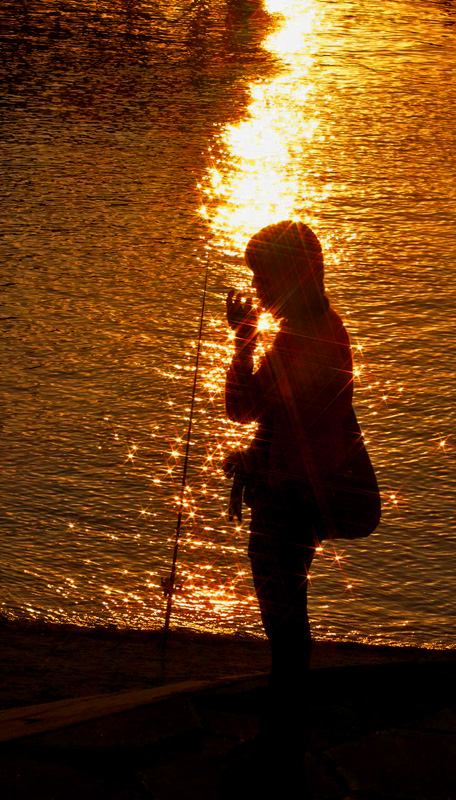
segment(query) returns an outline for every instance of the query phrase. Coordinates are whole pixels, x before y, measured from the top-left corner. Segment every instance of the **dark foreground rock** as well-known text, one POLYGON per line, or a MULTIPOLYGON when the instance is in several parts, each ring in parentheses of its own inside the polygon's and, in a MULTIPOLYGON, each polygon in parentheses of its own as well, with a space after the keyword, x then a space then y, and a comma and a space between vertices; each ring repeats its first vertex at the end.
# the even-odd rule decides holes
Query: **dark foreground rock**
MULTIPOLYGON (((253 675, 249 677, 187 682, 95 698, 77 699, 5 711, 0 716, 0 782, 5 800, 104 800, 225 800, 228 796, 256 798, 280 797, 272 770, 269 779, 267 763, 260 775, 249 773, 249 758, 242 765, 233 756, 239 743, 255 735, 266 686, 265 676, 253 675)), ((451 800, 456 799, 456 658, 448 652, 438 661, 372 664, 313 669, 312 733, 307 754, 302 753, 302 775, 306 773, 293 795, 298 800, 451 800)))

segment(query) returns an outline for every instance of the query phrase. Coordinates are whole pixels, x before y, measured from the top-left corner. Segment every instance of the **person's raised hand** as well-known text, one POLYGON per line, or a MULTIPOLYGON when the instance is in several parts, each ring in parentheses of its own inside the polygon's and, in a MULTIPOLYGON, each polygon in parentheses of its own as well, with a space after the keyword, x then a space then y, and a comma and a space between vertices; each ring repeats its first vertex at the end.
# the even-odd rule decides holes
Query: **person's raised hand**
POLYGON ((257 335, 258 315, 257 309, 253 306, 251 296, 246 297, 241 293, 236 293, 234 289, 231 289, 228 294, 226 302, 226 310, 228 325, 235 331, 237 340, 241 340, 246 345, 250 345, 254 346, 257 335))

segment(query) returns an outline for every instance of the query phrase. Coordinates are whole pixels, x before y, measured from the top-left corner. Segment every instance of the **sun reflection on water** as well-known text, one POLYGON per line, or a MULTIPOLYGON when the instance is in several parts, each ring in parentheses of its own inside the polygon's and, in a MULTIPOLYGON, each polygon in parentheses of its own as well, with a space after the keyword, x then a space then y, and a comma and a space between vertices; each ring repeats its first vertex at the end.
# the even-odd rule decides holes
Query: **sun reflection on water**
MULTIPOLYGON (((303 167, 307 152, 318 132, 318 111, 314 103, 315 86, 310 76, 317 48, 316 33, 324 15, 315 3, 271 2, 265 5, 270 14, 280 13, 275 30, 264 40, 263 47, 280 59, 281 67, 269 81, 260 80, 250 83, 250 103, 244 118, 236 124, 227 124, 219 130, 216 142, 210 149, 206 178, 199 187, 204 199, 201 211, 211 230, 210 253, 221 253, 226 258, 229 277, 239 289, 251 293, 250 274, 241 259, 248 238, 263 225, 285 218, 317 218, 320 205, 328 195, 329 187, 307 181, 303 167)), ((210 609, 215 628, 243 613, 246 627, 250 627, 258 612, 246 565, 246 534, 237 526, 226 527, 226 510, 221 511, 217 534, 226 537, 224 544, 207 539, 213 528, 204 524, 204 504, 193 510, 193 532, 186 534, 182 541, 185 561, 190 551, 198 551, 198 565, 181 568, 182 584, 175 600, 176 613, 190 610, 197 617, 210 609), (222 582, 216 568, 227 549, 238 561, 239 567, 235 577, 222 582), (212 561, 205 564, 212 551, 212 561)), ((225 481, 220 466, 222 457, 232 447, 247 447, 256 426, 240 426, 223 418, 214 434, 201 469, 207 479, 199 494, 201 502, 208 493, 226 504, 226 499, 213 490, 225 481)), ((220 400, 233 345, 233 333, 223 329, 223 320, 213 319, 207 322, 216 337, 206 336, 202 366, 203 385, 209 397, 220 400)), ((333 543, 317 550, 329 569, 336 564, 350 593, 354 584, 345 577, 342 555, 333 543)), ((272 341, 278 326, 268 314, 261 314, 259 327, 262 334, 257 354, 259 359, 272 341)))
POLYGON ((215 237, 210 246, 241 254, 249 237, 263 226, 283 218, 297 218, 304 213, 308 214, 326 197, 326 191, 310 186, 303 177, 302 161, 318 129, 318 114, 312 102, 315 87, 309 76, 317 49, 316 34, 322 21, 322 11, 313 3, 286 3, 272 2, 265 5, 270 14, 280 13, 275 30, 263 42, 264 49, 275 55, 281 65, 280 71, 271 79, 253 81, 249 87, 251 100, 244 118, 239 123, 226 125, 220 129, 217 143, 210 152, 211 161, 202 190, 204 198, 203 212, 215 237), (288 60, 290 54, 298 57, 288 60))
MULTIPOLYGON (((250 235, 268 223, 287 217, 298 218, 314 227, 323 242, 330 293, 342 297, 355 354, 356 401, 361 400, 366 441, 386 475, 383 502, 387 521, 401 520, 400 534, 415 541, 413 510, 421 502, 422 512, 414 512, 427 535, 427 515, 435 513, 434 538, 447 535, 437 521, 444 490, 429 491, 417 478, 416 464, 431 473, 428 465, 448 463, 456 454, 445 412, 432 405, 428 429, 416 395, 428 391, 424 380, 416 387, 396 376, 406 373, 401 349, 413 326, 398 331, 393 309, 387 307, 395 279, 388 265, 384 270, 382 247, 394 250, 405 275, 417 252, 400 256, 405 223, 386 233, 382 215, 394 206, 404 216, 415 202, 429 216, 411 217, 415 229, 428 220, 434 242, 439 203, 426 200, 427 176, 438 174, 420 143, 427 141, 419 122, 431 125, 436 108, 425 94, 420 97, 417 80, 434 80, 428 73, 428 48, 413 49, 413 36, 424 34, 424 23, 410 33, 406 23, 399 28, 404 37, 400 43, 396 19, 379 26, 378 15, 401 13, 364 5, 352 31, 353 5, 328 4, 320 0, 264 0, 263 7, 271 16, 262 45, 268 67, 248 84, 249 107, 242 108, 242 119, 222 125, 223 113, 210 119, 206 172, 200 180, 201 231, 196 258, 190 257, 194 278, 184 286, 184 263, 177 283, 161 281, 164 295, 151 336, 130 350, 133 326, 140 329, 150 311, 146 308, 151 274, 148 232, 158 222, 160 205, 167 209, 160 248, 175 232, 169 218, 177 215, 172 192, 170 205, 147 194, 152 162, 139 161, 145 178, 141 188, 131 185, 122 171, 102 173, 110 194, 107 220, 123 181, 130 192, 127 207, 133 209, 129 224, 136 239, 129 241, 130 252, 117 264, 116 283, 136 258, 148 277, 144 283, 144 316, 119 326, 126 295, 112 297, 113 329, 100 328, 111 344, 104 351, 109 369, 123 385, 96 406, 108 412, 96 431, 91 401, 86 426, 90 445, 74 459, 87 467, 87 481, 72 495, 71 479, 63 468, 51 489, 65 499, 64 512, 45 508, 41 527, 28 524, 32 517, 17 511, 17 525, 23 520, 24 568, 20 559, 20 589, 10 602, 32 615, 64 619, 67 614, 82 624, 109 622, 147 627, 163 624, 163 592, 168 574, 175 513, 182 504, 183 525, 173 623, 216 630, 261 630, 247 563, 247 518, 240 527, 227 522, 226 506, 229 487, 220 465, 229 448, 246 447, 255 427, 244 428, 224 419, 223 382, 232 351, 232 333, 224 325, 223 300, 229 285, 248 291, 251 278, 241 256, 250 235), (180 490, 198 328, 198 305, 176 309, 175 296, 197 291, 208 257, 211 273, 209 306, 203 332, 202 362, 197 388, 189 477, 183 499, 180 490), (377 317, 374 298, 361 306, 379 331, 370 339, 370 331, 358 327, 359 315, 353 304, 373 286, 372 269, 376 270, 375 287, 390 292, 377 317), (405 130, 425 165, 417 179, 417 167, 406 151, 405 130), (378 446, 382 422, 376 422, 387 410, 392 432, 387 444, 378 446), (419 501, 413 497, 406 470, 388 468, 394 463, 414 469, 419 501), (406 102, 418 121, 409 131, 402 107, 406 102), (375 169, 384 166, 384 154, 390 155, 389 173, 376 181, 375 169), (351 292, 359 256, 363 266, 358 273, 363 287, 351 292), (173 331, 156 356, 156 346, 167 326, 173 331), (395 370, 390 342, 403 360, 395 370), (404 99, 414 97, 408 81, 414 81, 418 107, 404 99), (380 338, 385 366, 378 378, 380 338), (416 71, 411 59, 422 58, 423 70, 416 71), (377 47, 378 29, 388 38, 377 47), (377 159, 366 154, 370 146, 377 148, 377 159), (406 81, 396 63, 403 59, 406 81), (166 307, 166 292, 175 295, 166 307)), ((339 621, 339 633, 350 625, 368 630, 377 588, 395 586, 383 556, 395 547, 384 539, 373 563, 380 564, 379 580, 368 585, 363 570, 367 560, 357 562, 332 542, 319 549, 311 579, 317 590, 312 595, 332 597, 328 606, 319 605, 318 631, 329 637, 338 595, 367 599, 359 622, 339 621)), ((427 270, 416 294, 404 292, 411 314, 401 317, 409 325, 429 281, 436 287, 443 273, 427 270)), ((261 317, 260 357, 274 337, 275 327, 266 315, 261 317)), ((76 385, 74 421, 94 395, 76 385)), ((186 85, 181 125, 196 94, 186 85)), ((208 119, 195 120, 205 133, 194 149, 205 148, 208 119)), ((98 299, 107 294, 105 265, 102 267, 98 299)), ((150 119, 132 141, 140 151, 150 119)), ((184 186, 193 203, 193 177, 184 186)), ((113 231, 109 224, 98 229, 97 238, 113 231)), ((165 273, 172 260, 166 254, 160 262, 165 273)), ((435 195, 445 196, 445 187, 435 182, 435 195)), ((183 231, 187 249, 195 230, 183 231)), ((113 218, 124 223, 124 205, 113 218)), ((76 441, 74 429, 65 434, 72 445, 76 441)), ((135 304, 141 300, 137 282, 133 294, 135 304)), ((214 78, 209 64, 203 82, 214 78)), ((50 137, 51 164, 56 149, 50 137)), ((116 160, 128 148, 113 151, 116 160)), ((118 227, 127 239, 130 227, 118 227)), ((102 338, 97 330, 95 353, 102 338)), ((70 401, 67 391, 63 421, 70 401)), ((81 224, 81 208, 74 218, 81 224)))
MULTIPOLYGON (((248 238, 261 227, 284 218, 300 219, 314 227, 321 239, 334 272, 344 255, 333 247, 332 234, 326 229, 319 233, 319 214, 332 189, 332 183, 308 175, 306 160, 311 151, 316 137, 325 138, 319 130, 318 94, 313 71, 319 47, 318 33, 324 22, 324 12, 321 5, 313 2, 285 2, 271 0, 264 5, 269 14, 277 14, 276 29, 263 41, 263 47, 278 59, 281 67, 270 80, 259 79, 250 84, 250 103, 244 118, 236 124, 228 124, 220 129, 215 143, 209 151, 209 162, 205 181, 199 186, 205 201, 201 211, 212 233, 210 252, 224 254, 229 281, 248 294, 250 290, 250 274, 242 262, 242 255, 248 238)), ((383 384, 370 373, 361 344, 354 347, 355 365, 354 374, 358 389, 372 398, 368 406, 373 417, 389 399, 399 397, 403 387, 383 384)), ((224 587, 197 583, 191 575, 186 586, 193 598, 182 596, 178 602, 182 608, 186 602, 209 602, 217 619, 232 613, 241 601, 224 587)), ((226 368, 231 356, 233 334, 228 332, 222 345, 215 346, 212 364, 205 363, 205 386, 214 396, 222 394, 226 368)), ((327 542, 317 553, 324 572, 336 565, 349 597, 355 596, 357 580, 348 574, 347 557, 336 542, 327 542)), ((224 428, 215 434, 216 448, 226 452, 230 447, 246 447, 254 431, 254 425, 246 429, 224 420, 224 428)), ((256 358, 260 358, 274 338, 278 325, 267 315, 262 315, 260 321, 261 338, 256 358)), ((384 497, 384 505, 398 510, 400 491, 388 490, 384 497)), ((250 614, 257 604, 244 582, 239 589, 251 599, 250 614)), ((356 236, 356 232, 347 231, 347 241, 356 236)), ((211 475, 221 477, 220 468, 211 475)), ((242 547, 236 551, 241 559, 242 547)))

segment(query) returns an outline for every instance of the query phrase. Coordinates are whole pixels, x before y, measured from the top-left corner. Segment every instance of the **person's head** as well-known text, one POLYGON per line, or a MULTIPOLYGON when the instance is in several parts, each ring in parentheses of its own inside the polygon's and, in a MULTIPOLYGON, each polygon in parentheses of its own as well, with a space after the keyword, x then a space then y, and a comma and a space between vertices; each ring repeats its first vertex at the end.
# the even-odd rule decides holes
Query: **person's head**
POLYGON ((322 249, 319 240, 309 227, 300 222, 286 220, 263 228, 250 239, 245 252, 246 263, 254 274, 252 283, 264 308, 276 316, 297 320, 304 317, 316 316, 326 311, 329 305, 324 289, 324 267, 322 249))

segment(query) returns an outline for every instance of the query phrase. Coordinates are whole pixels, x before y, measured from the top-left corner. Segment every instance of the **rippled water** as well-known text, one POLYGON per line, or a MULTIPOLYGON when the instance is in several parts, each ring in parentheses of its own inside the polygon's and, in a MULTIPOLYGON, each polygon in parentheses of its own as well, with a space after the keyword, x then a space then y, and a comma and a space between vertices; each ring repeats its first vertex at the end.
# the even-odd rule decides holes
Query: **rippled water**
POLYGON ((455 144, 456 132, 455 41, 456 8, 454 2, 348 0, 165 2, 142 0, 29 0, 2 4, 4 77, 2 156, 6 187, 2 198, 1 283, 2 467, 1 608, 9 616, 148 627, 162 624, 164 613, 161 580, 169 574, 191 394, 204 276, 208 267, 208 291, 193 429, 173 623, 214 630, 262 632, 246 559, 247 521, 237 530, 224 517, 228 489, 219 471, 222 452, 250 435, 224 418, 222 385, 230 350, 223 314, 223 298, 230 285, 248 285, 242 254, 248 236, 264 224, 291 215, 311 224, 323 240, 331 298, 350 329, 357 365, 356 403, 384 495, 384 518, 377 532, 366 541, 326 546, 314 563, 310 606, 314 632, 321 637, 450 647, 454 645, 455 509, 455 144))

